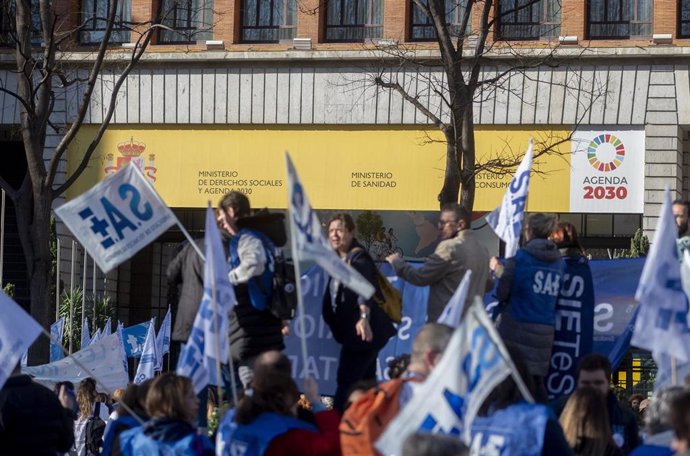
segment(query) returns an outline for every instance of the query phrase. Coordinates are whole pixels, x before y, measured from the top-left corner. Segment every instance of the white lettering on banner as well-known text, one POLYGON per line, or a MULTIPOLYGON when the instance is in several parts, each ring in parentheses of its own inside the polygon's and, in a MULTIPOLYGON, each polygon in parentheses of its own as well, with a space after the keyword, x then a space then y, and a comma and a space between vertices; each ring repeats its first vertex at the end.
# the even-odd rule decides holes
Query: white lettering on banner
POLYGON ((138 338, 131 334, 127 336, 127 342, 130 346, 132 352, 137 352, 139 349, 138 338))
POLYGON ((575 386, 575 380, 572 375, 567 373, 572 367, 575 361, 580 356, 581 344, 581 333, 582 303, 580 299, 584 292, 584 279, 580 276, 566 273, 563 277, 561 296, 558 300, 557 305, 555 328, 557 333, 553 345, 563 349, 555 352, 551 356, 550 365, 553 370, 546 380, 548 390, 554 395, 569 394, 575 386))
POLYGON ((609 303, 600 303, 595 306, 594 311, 594 328, 595 332, 608 332, 612 330, 614 326, 614 324, 612 320, 614 316, 614 312, 613 305, 609 303))
POLYGON ((398 333, 398 340, 407 340, 411 337, 410 330, 412 323, 412 318, 408 316, 404 316, 399 324, 393 324, 396 326, 398 333))
POLYGON ((505 437, 500 435, 489 434, 486 439, 484 433, 478 432, 473 438, 470 450, 470 456, 500 456, 505 446, 505 437), (483 440, 486 440, 486 444, 482 444, 483 440))
POLYGON ((316 381, 328 381, 335 377, 338 361, 337 357, 321 356, 308 356, 306 365, 303 365, 302 358, 295 355, 288 355, 292 366, 292 377, 298 379, 304 379, 308 376, 313 377, 316 381))
POLYGON ((309 315, 305 313, 304 318, 304 331, 301 324, 301 319, 297 318, 293 319, 292 326, 294 334, 298 337, 305 337, 308 339, 312 337, 318 329, 318 338, 325 339, 323 338, 333 339, 332 333, 323 319, 319 319, 318 323, 315 322, 315 318, 313 315, 309 315))

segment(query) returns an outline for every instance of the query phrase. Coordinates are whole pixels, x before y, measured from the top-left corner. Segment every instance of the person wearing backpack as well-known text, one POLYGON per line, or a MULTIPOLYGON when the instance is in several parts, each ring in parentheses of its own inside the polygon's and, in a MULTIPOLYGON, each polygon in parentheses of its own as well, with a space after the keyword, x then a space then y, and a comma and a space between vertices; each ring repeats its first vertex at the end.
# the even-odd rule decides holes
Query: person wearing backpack
POLYGON ((96 381, 89 377, 80 382, 77 392, 77 401, 79 408, 78 417, 74 425, 75 443, 75 447, 77 456, 98 456, 102 447, 105 424, 109 418, 109 411, 107 405, 97 400, 98 394, 96 390, 96 381))
POLYGON ((453 334, 453 327, 437 323, 428 323, 421 328, 415 337, 409 364, 405 372, 399 377, 383 383, 371 389, 365 393, 345 411, 339 427, 342 453, 345 456, 367 456, 378 454, 373 445, 394 418, 413 396, 416 388, 425 380, 439 361, 453 334))
POLYGON ((355 225, 351 215, 344 213, 340 213, 332 216, 328 223, 328 239, 331 246, 344 262, 348 263, 378 290, 369 300, 365 300, 333 278, 329 279, 323 302, 323 317, 334 337, 341 345, 337 375, 337 387, 334 400, 334 409, 343 410, 350 389, 357 381, 376 378, 376 362, 379 351, 396 332, 391 320, 377 303, 377 295, 382 294, 378 285, 378 270, 372 258, 354 236, 355 225))
POLYGON ((273 283, 273 259, 271 250, 275 248, 267 236, 262 236, 255 230, 240 228, 240 221, 252 215, 249 198, 241 192, 231 191, 223 197, 219 204, 223 216, 222 227, 230 235, 229 246, 229 279, 233 286, 237 302, 231 311, 230 324, 230 348, 242 385, 246 388, 252 378, 254 361, 259 354, 270 350, 283 351, 283 321, 270 311, 273 283))

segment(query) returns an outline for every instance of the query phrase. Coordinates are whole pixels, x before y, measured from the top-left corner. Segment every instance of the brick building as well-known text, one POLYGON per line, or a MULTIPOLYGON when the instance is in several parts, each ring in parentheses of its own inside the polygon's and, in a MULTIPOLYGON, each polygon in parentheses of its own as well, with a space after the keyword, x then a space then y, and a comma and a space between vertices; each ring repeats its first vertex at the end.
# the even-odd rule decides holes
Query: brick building
MULTIPOLYGON (((169 28, 158 33, 141 61, 121 89, 111 125, 85 174, 66 197, 73 197, 128 160, 138 164, 187 228, 198 234, 203 227, 203 208, 232 187, 248 192, 256 207, 284 208, 286 199, 283 150, 291 151, 314 205, 321 210, 379 211, 388 230, 392 227, 406 256, 424 256, 433 244, 425 241, 424 227, 434 220, 446 152, 430 119, 395 93, 375 88, 371 75, 386 74, 414 91, 440 119, 449 116, 433 84, 444 85, 432 27, 410 0, 188 0, 121 0, 121 18, 134 23, 147 22, 162 1, 169 28), (402 47, 429 64, 422 69, 401 68, 390 50, 402 47)), ((578 225, 588 247, 625 248, 636 228, 653 231, 665 185, 678 195, 688 197, 687 132, 690 122, 690 1, 684 0, 541 0, 522 14, 504 14, 488 36, 498 46, 486 57, 485 75, 497 74, 514 63, 513 56, 500 52, 507 47, 525 52, 551 51, 564 64, 532 67, 503 79, 500 87, 480 92, 474 107, 479 157, 505 153, 522 154, 528 137, 544 138, 568 135, 577 127, 578 133, 559 147, 561 154, 542 158, 533 181, 528 210, 558 213, 578 225)), ((151 309, 166 308, 164 269, 182 234, 172 231, 103 281, 97 272, 98 284, 116 294, 122 317, 138 321, 148 318, 151 309)), ((102 120, 115 78, 135 44, 135 34, 123 29, 113 33, 109 67, 102 73, 85 124, 64 165, 63 175, 102 120)), ((102 38, 104 0, 55 0, 63 28, 87 22, 65 61, 79 69, 102 38)), ((486 212, 497 206, 510 177, 479 173, 475 211, 486 212)), ((11 97, 3 96, 0 124, 4 148, 15 147, 19 108, 11 97)), ((59 92, 53 122, 66 125, 75 113, 80 87, 59 92)), ((0 50, 0 78, 13 87, 14 50, 0 50)), ((460 8, 450 10, 446 20, 457 28, 462 16, 460 8)), ((62 231, 63 258, 69 258, 69 233, 62 231)), ((8 18, 0 16, 0 35, 7 43, 8 18)), ((470 31, 479 28, 480 14, 472 14, 470 31)), ((493 8, 513 8, 517 0, 509 0, 493 8)), ((48 149, 59 137, 49 136, 48 149)), ((20 148, 14 161, 21 167, 20 148)))

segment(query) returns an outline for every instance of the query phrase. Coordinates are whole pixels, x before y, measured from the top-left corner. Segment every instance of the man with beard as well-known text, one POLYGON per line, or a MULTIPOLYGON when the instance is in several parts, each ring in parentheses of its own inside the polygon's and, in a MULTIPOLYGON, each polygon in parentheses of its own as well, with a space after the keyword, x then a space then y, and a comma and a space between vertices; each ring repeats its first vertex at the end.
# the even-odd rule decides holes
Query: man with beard
POLYGON ((690 210, 688 202, 681 200, 675 200, 672 204, 673 213, 678 231, 678 236, 677 243, 679 258, 682 262, 684 251, 690 249, 690 239, 689 220, 690 210))

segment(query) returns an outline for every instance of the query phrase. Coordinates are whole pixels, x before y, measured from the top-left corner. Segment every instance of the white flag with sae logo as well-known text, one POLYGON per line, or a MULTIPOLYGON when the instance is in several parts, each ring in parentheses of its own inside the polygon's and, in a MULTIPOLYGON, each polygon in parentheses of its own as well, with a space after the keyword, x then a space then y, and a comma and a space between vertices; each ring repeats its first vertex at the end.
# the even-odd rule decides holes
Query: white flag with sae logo
POLYGON ((131 257, 137 252, 154 240, 176 222, 174 215, 143 176, 136 166, 130 165, 111 175, 77 198, 57 208, 55 212, 62 220, 94 259, 102 271, 106 273, 131 257))

